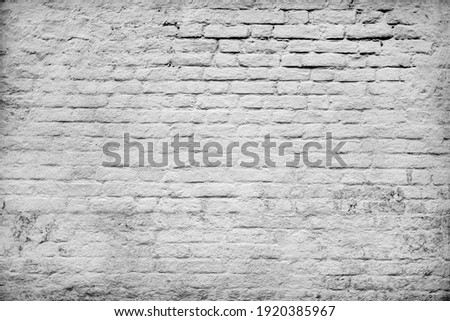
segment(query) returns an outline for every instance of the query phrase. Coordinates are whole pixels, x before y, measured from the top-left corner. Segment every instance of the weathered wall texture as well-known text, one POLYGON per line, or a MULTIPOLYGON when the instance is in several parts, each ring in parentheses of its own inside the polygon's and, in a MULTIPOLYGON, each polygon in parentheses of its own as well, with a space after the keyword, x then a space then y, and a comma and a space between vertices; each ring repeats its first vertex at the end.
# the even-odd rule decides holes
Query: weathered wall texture
POLYGON ((2 3, 1 213, 0 218, 0 298, 5 299, 255 299, 331 299, 335 300, 448 299, 450 292, 449 220, 450 216, 449 111, 449 3, 445 1, 245 0, 237 1, 200 0, 196 1, 80 2, 2 3), (265 134, 301 142, 322 139, 328 130, 336 138, 348 141, 342 150, 348 168, 270 167, 243 168, 239 167, 138 168, 102 167, 102 144, 112 140, 119 141, 125 131, 142 141, 165 140, 176 133, 226 141, 250 139, 260 141, 265 134))

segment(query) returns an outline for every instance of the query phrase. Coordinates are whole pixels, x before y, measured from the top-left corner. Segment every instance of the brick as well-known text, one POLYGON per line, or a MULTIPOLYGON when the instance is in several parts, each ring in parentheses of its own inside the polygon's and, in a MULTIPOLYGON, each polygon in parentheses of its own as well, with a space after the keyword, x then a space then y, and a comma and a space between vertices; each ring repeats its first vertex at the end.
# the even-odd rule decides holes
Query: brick
POLYGON ((287 45, 285 42, 273 40, 248 40, 243 42, 242 47, 242 51, 246 53, 277 53, 284 50, 284 47, 285 49, 287 45))
POLYGON ((335 72, 334 70, 324 69, 315 69, 311 70, 311 77, 310 75, 311 80, 320 81, 329 81, 333 80, 335 76, 335 72))
POLYGON ((219 43, 219 49, 221 52, 228 53, 236 53, 240 52, 241 48, 241 42, 238 40, 220 40, 219 43))
POLYGON ((282 9, 308 10, 321 9, 325 7, 326 5, 326 1, 324 0, 313 1, 305 0, 295 0, 297 1, 289 0, 277 0, 276 2, 278 7, 282 9))
POLYGON ((253 25, 251 31, 251 36, 255 38, 268 38, 271 36, 273 28, 273 26, 269 25, 253 25))
POLYGON ((307 106, 304 97, 287 95, 281 96, 261 96, 245 95, 247 96, 242 96, 239 103, 240 107, 247 108, 259 108, 282 109, 286 108, 299 109, 303 109, 307 106))
POLYGON ((80 109, 64 108, 59 109, 35 110, 31 112, 34 120, 38 122, 89 122, 94 121, 94 116, 95 110, 91 109, 80 109))
POLYGON ((402 111, 385 111, 381 112, 374 110, 376 111, 370 111, 364 114, 364 119, 365 119, 367 123, 373 123, 382 122, 387 124, 390 123, 404 123, 406 120, 406 114, 402 111))
POLYGON ((367 25, 357 24, 359 25, 346 26, 346 35, 348 39, 385 39, 393 37, 393 31, 391 27, 385 24, 378 24, 370 25, 372 24, 367 25))
POLYGON ((448 172, 446 172, 442 169, 436 169, 432 171, 431 175, 431 179, 434 185, 442 185, 447 184, 450 178, 450 176, 448 172))
POLYGON ((200 67, 180 67, 178 70, 178 78, 181 80, 202 80, 203 76, 204 68, 200 67))
POLYGON ((311 14, 311 22, 315 24, 325 23, 340 24, 351 24, 355 23, 356 19, 356 12, 354 11, 320 10, 318 11, 313 11, 311 14))
POLYGON ((175 54, 172 58, 172 62, 174 65, 181 66, 207 66, 211 64, 212 56, 210 53, 177 53, 179 54, 175 54))
POLYGON ((404 85, 401 83, 383 82, 379 82, 381 83, 377 83, 369 84, 369 92, 372 94, 377 95, 396 96, 400 94, 400 93, 404 91, 404 85))
POLYGON ((269 77, 269 68, 249 68, 247 69, 248 73, 248 79, 253 80, 259 80, 268 79, 269 77))
POLYGON ((284 26, 275 26, 273 32, 273 38, 299 39, 319 39, 321 34, 319 26, 299 25, 286 25, 284 26))
POLYGON ((356 97, 363 97, 367 92, 367 87, 365 83, 359 83, 355 84, 351 83, 336 82, 332 82, 328 88, 328 92, 329 94, 338 95, 346 95, 356 97))
POLYGON ((353 55, 355 56, 349 56, 348 63, 348 67, 351 68, 363 68, 367 66, 367 64, 368 56, 361 55, 359 56, 353 55))
POLYGON ((134 74, 134 70, 131 68, 115 68, 112 74, 112 79, 121 81, 126 80, 130 80, 133 78, 134 74))
POLYGON ((289 42, 289 47, 288 47, 290 52, 307 53, 315 50, 317 46, 317 42, 316 42, 309 40, 293 40, 289 42))
POLYGON ((311 67, 322 67, 326 66, 331 67, 339 67, 344 66, 346 65, 346 61, 345 56, 337 54, 327 53, 323 53, 325 54, 308 54, 303 56, 302 59, 302 66, 311 67))
POLYGON ((277 90, 278 94, 285 95, 294 95, 299 93, 299 84, 296 82, 288 81, 290 82, 278 82, 277 85, 277 90))
POLYGON ((394 56, 373 56, 369 57, 367 61, 367 65, 373 67, 399 67, 403 66, 406 67, 410 65, 410 62, 411 58, 409 55, 405 54, 398 54, 394 56))
POLYGON ((249 36, 249 31, 248 27, 244 26, 230 26, 214 25, 210 25, 205 28, 204 32, 204 36, 207 38, 245 38, 249 36))
MULTIPOLYGON (((252 6, 253 2, 253 1, 249 0, 237 1, 215 0, 214 0, 209 3, 208 4, 210 8, 219 9, 246 9, 252 6)), ((205 4, 201 4, 202 7, 205 4)))
POLYGON ((201 24, 191 23, 193 24, 186 24, 188 23, 180 25, 179 30, 179 37, 184 38, 198 38, 202 37, 203 33, 203 25, 201 24))
POLYGON ((207 84, 206 91, 207 93, 216 94, 223 94, 228 92, 229 84, 225 82, 210 82, 208 83, 207 84))
POLYGON ((336 71, 334 80, 342 82, 347 82, 374 81, 375 79, 375 71, 371 69, 356 69, 354 70, 336 71))
POLYGON ((176 40, 172 43, 172 47, 174 51, 179 52, 213 52, 215 51, 217 46, 217 42, 214 40, 198 39, 192 40, 188 39, 185 39, 181 40, 176 40))
POLYGON ((205 71, 204 78, 208 80, 242 80, 247 78, 247 73, 245 69, 241 68, 207 68, 205 71))
POLYGON ((231 93, 246 94, 258 93, 261 94, 270 94, 274 92, 274 84, 269 82, 240 82, 236 81, 238 82, 232 82, 231 85, 231 93))
POLYGON ((323 28, 322 35, 323 38, 328 39, 343 39, 345 34, 345 30, 344 26, 334 26, 330 27, 327 27, 323 28))
POLYGON ((238 13, 237 22, 244 24, 283 24, 285 21, 285 15, 283 11, 272 11, 264 10, 266 11, 256 10, 240 10, 238 13))
MULTIPOLYGON (((143 93, 146 94, 152 93, 153 94, 158 93, 156 94, 164 93, 166 84, 167 83, 159 82, 147 81, 149 82, 143 82, 143 93)), ((138 106, 141 106, 141 102, 139 100, 138 102, 138 106)), ((119 106, 118 106, 116 107, 121 107, 119 106)))
POLYGON ((403 40, 399 41, 391 41, 383 43, 383 52, 387 54, 394 54, 399 52, 416 53, 425 53, 427 54, 431 52, 433 44, 432 42, 421 40, 403 40))
POLYGON ((248 54, 244 55, 239 55, 238 57, 238 61, 241 66, 250 67, 275 67, 279 65, 279 61, 280 59, 278 55, 255 54, 254 54, 248 54))
POLYGON ((324 95, 328 93, 329 86, 327 83, 309 82, 303 82, 300 84, 300 88, 299 90, 301 94, 306 95, 324 95))
POLYGON ((95 108, 102 107, 106 106, 107 102, 107 97, 103 95, 98 96, 86 95, 81 96, 79 95, 74 95, 68 97, 67 107, 88 108, 95 108))
POLYGON ((237 57, 235 55, 229 54, 216 54, 213 61, 213 65, 219 67, 237 67, 238 65, 237 57))
POLYGON ((318 41, 316 42, 315 43, 315 49, 312 51, 319 53, 324 53, 328 52, 335 53, 357 53, 359 49, 358 45, 356 43, 349 41, 318 41))
POLYGON ((203 22, 212 25, 232 25, 236 24, 237 16, 238 18, 238 12, 236 11, 220 10, 210 10, 208 11, 209 15, 205 17, 207 17, 206 21, 203 22))
POLYGON ((173 93, 200 93, 204 92, 206 87, 206 83, 205 82, 197 81, 181 81, 179 82, 168 82, 164 84, 163 92, 166 93, 172 94, 173 93))
POLYGON ((357 16, 357 23, 368 24, 372 24, 379 23, 381 20, 383 16, 383 12, 377 11, 366 11, 364 12, 360 12, 357 16))
POLYGON ((308 70, 301 70, 290 68, 273 68, 271 69, 270 70, 270 74, 269 78, 272 80, 307 80, 309 79, 310 71, 308 70))
POLYGON ((401 75, 401 70, 403 69, 395 68, 384 68, 377 70, 376 73, 377 80, 386 81, 400 81, 401 75))
POLYGON ((399 24, 406 25, 413 25, 418 23, 422 23, 426 19, 425 14, 419 11, 414 12, 416 11, 404 9, 402 10, 394 10, 387 13, 386 14, 386 22, 389 24, 395 25, 399 24))
POLYGON ((337 10, 344 10, 349 9, 353 7, 353 1, 351 0, 331 0, 328 2, 328 6, 330 9, 337 10))
POLYGON ((145 67, 166 65, 170 63, 171 56, 167 54, 151 53, 141 57, 141 62, 145 62, 145 67))
POLYGON ((104 91, 101 89, 99 89, 99 92, 104 93, 111 93, 111 91, 125 94, 139 94, 142 90, 142 85, 139 81, 133 80, 129 80, 131 81, 124 81, 116 82, 112 84, 112 91, 109 87, 104 91))
POLYGON ((135 76, 137 80, 172 80, 176 79, 176 77, 177 73, 175 68, 160 67, 156 67, 154 68, 144 68, 137 70, 135 76))
POLYGON ((287 23, 290 24, 306 24, 309 20, 308 12, 306 11, 302 11, 294 10, 296 11, 291 11, 287 12, 287 23))
POLYGON ((359 52, 363 54, 374 53, 380 53, 381 51, 381 43, 378 41, 360 41, 362 42, 358 42, 359 52))
POLYGON ((287 55, 283 55, 281 58, 281 66, 288 67, 301 67, 302 65, 302 61, 303 57, 302 55, 294 54, 289 54, 287 55))
POLYGON ((197 100, 197 105, 201 108, 231 108, 236 107, 238 100, 239 96, 221 95, 209 95, 205 96, 200 96, 197 100))
POLYGON ((65 106, 67 98, 67 97, 63 95, 47 94, 45 96, 44 94, 40 100, 40 103, 45 107, 61 107, 65 106))
POLYGON ((355 7, 357 9, 367 10, 371 10, 388 11, 394 9, 394 7, 396 3, 392 1, 388 0, 372 0, 374 1, 366 0, 359 0, 355 7))

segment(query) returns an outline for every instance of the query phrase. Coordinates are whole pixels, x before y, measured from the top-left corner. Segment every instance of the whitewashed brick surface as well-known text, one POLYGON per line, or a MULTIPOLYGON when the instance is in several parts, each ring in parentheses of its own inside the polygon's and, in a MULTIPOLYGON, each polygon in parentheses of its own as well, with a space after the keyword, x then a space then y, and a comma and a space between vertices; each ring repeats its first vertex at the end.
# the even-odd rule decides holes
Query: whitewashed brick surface
POLYGON ((0 298, 6 300, 319 300, 442 300, 450 298, 450 176, 449 85, 450 5, 448 1, 332 0, 289 0, 97 1, 7 1, 1 4, 1 81, 0 298), (103 167, 102 145, 109 141, 120 141, 126 131, 137 141, 166 141, 177 133, 221 142, 260 140, 267 134, 301 145, 310 140, 322 140, 326 132, 347 141, 342 150, 347 167, 239 167, 103 167))

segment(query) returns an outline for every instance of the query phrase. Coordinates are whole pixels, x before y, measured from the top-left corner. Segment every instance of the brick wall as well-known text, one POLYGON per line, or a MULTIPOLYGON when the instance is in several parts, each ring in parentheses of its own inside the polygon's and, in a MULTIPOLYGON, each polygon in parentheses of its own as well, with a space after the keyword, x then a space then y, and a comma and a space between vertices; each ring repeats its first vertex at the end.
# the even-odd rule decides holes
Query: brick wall
POLYGON ((449 236, 450 225, 449 100, 449 5, 448 1, 234 0, 162 1, 85 1, 10 2, 2 3, 2 87, 1 132, 0 297, 4 299, 160 299, 347 300, 448 299, 450 291, 449 236), (304 166, 210 167, 105 167, 102 146, 109 141, 119 141, 126 131, 137 141, 163 141, 178 133, 184 136, 194 134, 203 141, 261 140, 265 134, 300 144, 322 139, 327 131, 346 143, 341 151, 348 167, 308 167, 304 166))

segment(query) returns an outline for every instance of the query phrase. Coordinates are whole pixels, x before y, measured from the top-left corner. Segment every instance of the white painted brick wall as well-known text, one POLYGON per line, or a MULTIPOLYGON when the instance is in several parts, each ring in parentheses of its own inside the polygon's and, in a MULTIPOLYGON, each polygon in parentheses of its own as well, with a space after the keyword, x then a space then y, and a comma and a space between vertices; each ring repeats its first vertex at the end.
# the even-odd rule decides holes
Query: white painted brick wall
POLYGON ((0 298, 8 300, 88 299, 144 299, 347 300, 450 299, 450 278, 449 47, 449 5, 447 1, 301 0, 247 0, 153 1, 35 2, 20 1, 2 3, 2 88, 1 131, 0 298), (348 168, 272 167, 243 168, 239 167, 137 168, 103 167, 102 144, 120 139, 126 131, 141 141, 166 141, 176 133, 225 142, 250 140, 261 141, 265 133, 300 143, 323 138, 327 131, 348 143, 342 148, 348 168))

